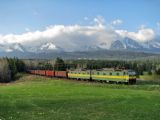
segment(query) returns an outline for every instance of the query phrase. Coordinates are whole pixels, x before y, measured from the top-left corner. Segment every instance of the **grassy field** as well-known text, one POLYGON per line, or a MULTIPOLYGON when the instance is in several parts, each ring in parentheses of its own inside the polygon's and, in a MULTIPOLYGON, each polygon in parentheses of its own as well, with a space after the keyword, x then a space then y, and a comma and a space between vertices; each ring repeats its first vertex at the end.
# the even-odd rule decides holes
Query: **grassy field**
POLYGON ((158 120, 160 117, 160 86, 147 84, 148 85, 117 85, 92 83, 78 82, 73 81, 69 80, 62 80, 46 78, 37 76, 29 75, 24 74, 19 80, 12 83, 4 84, 0 84, 0 120, 158 120))
POLYGON ((160 75, 154 75, 156 74, 150 75, 144 74, 146 75, 141 75, 140 78, 142 80, 147 80, 156 81, 160 81, 160 75))

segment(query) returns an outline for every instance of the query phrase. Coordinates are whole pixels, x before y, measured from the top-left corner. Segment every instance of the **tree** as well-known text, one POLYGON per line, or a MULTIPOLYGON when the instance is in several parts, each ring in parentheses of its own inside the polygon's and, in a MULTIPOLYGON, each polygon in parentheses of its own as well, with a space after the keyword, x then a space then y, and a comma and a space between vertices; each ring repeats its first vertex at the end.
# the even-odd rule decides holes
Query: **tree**
POLYGON ((15 75, 19 72, 24 72, 25 70, 25 63, 21 60, 17 58, 6 58, 8 62, 9 68, 11 73, 11 77, 14 78, 15 75))
POLYGON ((160 64, 158 67, 157 65, 156 71, 155 71, 157 75, 160 75, 160 64))
POLYGON ((11 73, 10 72, 8 63, 6 59, 0 59, 0 82, 7 82, 11 81, 11 73))
POLYGON ((24 72, 25 70, 25 63, 21 60, 17 58, 12 59, 15 61, 15 65, 16 65, 18 73, 19 72, 24 72))
POLYGON ((62 59, 58 57, 55 62, 54 66, 54 70, 59 71, 65 71, 66 70, 66 66, 63 60, 64 59, 62 59))
POLYGON ((16 64, 15 59, 9 58, 11 59, 7 58, 9 66, 9 68, 11 71, 11 77, 13 78, 16 74, 18 71, 17 72, 17 68, 16 64))
POLYGON ((53 70, 53 66, 49 63, 45 63, 44 67, 45 67, 46 70, 53 70))

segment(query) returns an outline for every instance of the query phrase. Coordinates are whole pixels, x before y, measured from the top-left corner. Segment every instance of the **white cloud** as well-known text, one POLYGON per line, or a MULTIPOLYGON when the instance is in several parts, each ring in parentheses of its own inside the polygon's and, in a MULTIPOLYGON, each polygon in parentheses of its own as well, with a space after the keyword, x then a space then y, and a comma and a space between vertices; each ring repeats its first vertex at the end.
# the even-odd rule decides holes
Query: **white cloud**
POLYGON ((113 25, 119 25, 123 23, 123 21, 119 19, 117 19, 113 21, 110 23, 113 25))
MULTIPOLYGON (((99 16, 93 19, 95 24, 93 24, 88 26, 74 25, 67 26, 61 25, 48 26, 47 28, 42 31, 33 31, 35 32, 27 31, 26 33, 20 34, 12 34, 0 35, 0 45, 4 46, 6 45, 8 46, 12 44, 19 43, 26 47, 27 50, 33 50, 38 47, 41 46, 46 45, 46 43, 52 43, 54 44, 50 47, 53 48, 55 47, 53 46, 62 48, 67 51, 82 50, 86 50, 88 46, 89 47, 91 46, 92 47, 99 46, 103 48, 108 49, 112 43, 114 41, 123 37, 128 37, 133 39, 139 42, 145 42, 151 40, 155 37, 155 32, 150 28, 142 28, 140 29, 136 32, 132 32, 125 30, 116 30, 111 27, 107 27, 105 24, 105 21, 103 17, 99 16)), ((10 49, 7 50, 10 51, 10 49)))
POLYGON ((155 31, 153 29, 149 28, 143 28, 139 29, 137 32, 129 32, 126 30, 116 30, 116 31, 120 36, 124 37, 128 37, 135 40, 139 42, 146 42, 151 40, 155 38, 156 34, 155 36, 155 31))
POLYGON ((105 19, 101 16, 98 16, 94 18, 94 23, 95 23, 100 26, 102 27, 105 23, 105 19))
POLYGON ((56 44, 54 45, 62 48, 65 50, 70 51, 77 50, 81 50, 85 49, 90 46, 96 46, 99 44, 104 42, 107 43, 107 48, 111 44, 112 40, 115 40, 117 36, 113 30, 106 29, 106 27, 101 23, 104 20, 95 18, 95 20, 98 24, 93 25, 89 26, 71 25, 72 26, 56 25, 47 27, 46 29, 42 31, 28 32, 22 34, 16 35, 18 34, 14 34, 0 35, 0 44, 10 44, 19 43, 23 45, 24 46, 30 47, 39 46, 43 44, 50 43, 50 42, 56 44))
POLYGON ((147 26, 143 24, 141 25, 140 25, 139 29, 145 29, 146 27, 147 26))

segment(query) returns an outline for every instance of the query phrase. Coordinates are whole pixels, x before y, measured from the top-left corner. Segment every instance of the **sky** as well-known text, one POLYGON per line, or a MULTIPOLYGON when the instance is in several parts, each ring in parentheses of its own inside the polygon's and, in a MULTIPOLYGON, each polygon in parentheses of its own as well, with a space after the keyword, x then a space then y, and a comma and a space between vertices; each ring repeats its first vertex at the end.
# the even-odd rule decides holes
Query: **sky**
POLYGON ((49 40, 57 45, 61 45, 58 41, 62 41, 64 38, 72 43, 75 48, 74 44, 80 43, 77 40, 85 39, 88 42, 94 35, 97 40, 96 43, 106 42, 102 39, 108 40, 107 42, 111 40, 120 39, 116 36, 124 37, 128 37, 140 42, 145 42, 154 39, 160 32, 160 0, 0 0, 0 44, 20 43, 23 44, 39 41, 42 43, 49 40), (72 40, 76 38, 76 43, 72 40))
POLYGON ((34 31, 35 30, 43 30, 46 26, 62 24, 63 25, 72 25, 76 24, 83 25, 89 24, 91 20, 98 16, 102 16, 108 24, 109 23, 117 19, 122 20, 124 24, 118 27, 132 31, 135 31, 142 25, 153 28, 153 29, 157 29, 157 25, 160 20, 160 0, 0 0, 0 34, 17 33, 22 33, 28 30, 34 31))

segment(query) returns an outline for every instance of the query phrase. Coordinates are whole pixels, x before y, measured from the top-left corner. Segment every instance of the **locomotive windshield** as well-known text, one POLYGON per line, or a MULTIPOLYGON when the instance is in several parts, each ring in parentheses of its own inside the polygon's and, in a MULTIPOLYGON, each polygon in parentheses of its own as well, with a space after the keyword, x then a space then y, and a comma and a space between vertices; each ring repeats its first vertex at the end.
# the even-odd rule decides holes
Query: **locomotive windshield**
POLYGON ((129 75, 133 76, 136 75, 136 72, 134 71, 128 71, 128 75, 129 75))

